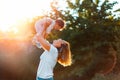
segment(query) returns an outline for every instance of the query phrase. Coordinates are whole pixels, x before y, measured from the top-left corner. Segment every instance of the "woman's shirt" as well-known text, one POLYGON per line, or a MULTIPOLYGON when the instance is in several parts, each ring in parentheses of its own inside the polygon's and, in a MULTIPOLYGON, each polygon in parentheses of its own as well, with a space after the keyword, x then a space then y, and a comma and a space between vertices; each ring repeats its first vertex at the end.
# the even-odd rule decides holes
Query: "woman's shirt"
POLYGON ((38 67, 37 76, 37 77, 44 78, 49 78, 53 77, 53 70, 57 62, 58 52, 57 48, 52 45, 51 44, 50 49, 49 51, 45 50, 40 57, 40 62, 38 67))

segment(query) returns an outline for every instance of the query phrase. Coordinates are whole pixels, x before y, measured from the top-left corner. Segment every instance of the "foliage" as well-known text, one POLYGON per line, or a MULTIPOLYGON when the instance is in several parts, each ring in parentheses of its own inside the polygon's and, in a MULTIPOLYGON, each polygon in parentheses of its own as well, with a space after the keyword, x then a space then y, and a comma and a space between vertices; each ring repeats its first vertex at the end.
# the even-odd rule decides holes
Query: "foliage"
POLYGON ((112 11, 113 7, 117 2, 110 3, 109 0, 105 0, 102 2, 99 0, 73 0, 75 1, 66 0, 67 5, 68 5, 66 9, 64 10, 59 9, 59 7, 53 6, 53 11, 51 14, 52 16, 50 17, 54 18, 58 18, 60 17, 66 21, 66 28, 60 33, 57 36, 62 38, 70 42, 71 44, 71 48, 73 56, 74 62, 72 67, 71 65, 71 76, 77 76, 80 78, 78 79, 86 80, 90 80, 95 74, 100 72, 101 73, 106 74, 112 71, 115 66, 116 62, 118 65, 119 61, 119 57, 117 60, 117 56, 118 58, 120 51, 119 53, 120 45, 119 47, 120 41, 120 27, 119 29, 120 23, 120 19, 119 21, 120 16, 115 15, 112 14, 112 11), (82 67, 84 71, 80 72, 80 70, 82 67), (76 72, 76 67, 79 70, 77 71, 76 72), (98 66, 99 66, 99 68, 95 67, 98 66), (75 74, 75 73, 79 73, 80 74, 75 74), (79 67, 79 68, 77 67, 78 65, 79 67))
POLYGON ((91 80, 119 80, 120 78, 119 76, 120 74, 116 75, 117 74, 110 74, 106 76, 105 76, 101 74, 96 74, 94 78, 91 80))

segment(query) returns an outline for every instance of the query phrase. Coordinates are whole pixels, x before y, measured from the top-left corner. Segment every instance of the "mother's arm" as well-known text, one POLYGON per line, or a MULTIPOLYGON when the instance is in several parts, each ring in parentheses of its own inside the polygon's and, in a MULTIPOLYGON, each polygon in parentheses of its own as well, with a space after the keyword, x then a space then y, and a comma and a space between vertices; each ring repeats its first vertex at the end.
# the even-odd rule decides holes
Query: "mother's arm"
POLYGON ((43 49, 49 51, 50 49, 50 43, 45 40, 42 35, 38 34, 40 35, 36 35, 37 39, 40 43, 43 49))

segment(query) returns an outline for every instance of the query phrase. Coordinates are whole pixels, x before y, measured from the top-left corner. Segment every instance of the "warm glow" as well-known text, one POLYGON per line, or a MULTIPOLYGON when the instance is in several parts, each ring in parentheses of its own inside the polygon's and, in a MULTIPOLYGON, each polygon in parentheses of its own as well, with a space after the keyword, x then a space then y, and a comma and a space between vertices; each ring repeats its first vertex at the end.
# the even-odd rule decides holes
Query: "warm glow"
POLYGON ((15 33, 19 32, 19 28, 18 30, 17 26, 12 26, 17 23, 18 23, 18 21, 27 19, 28 18, 33 18, 33 17, 42 15, 44 11, 45 12, 50 11, 50 2, 53 0, 0 0, 0 31, 5 32, 11 32, 11 31, 15 33))

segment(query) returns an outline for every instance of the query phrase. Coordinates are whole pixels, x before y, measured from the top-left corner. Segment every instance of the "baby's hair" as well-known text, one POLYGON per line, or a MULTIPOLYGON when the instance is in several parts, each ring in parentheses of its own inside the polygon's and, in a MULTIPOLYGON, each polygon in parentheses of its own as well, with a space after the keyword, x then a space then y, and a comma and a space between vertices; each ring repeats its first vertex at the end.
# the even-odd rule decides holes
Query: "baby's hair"
POLYGON ((62 28, 64 27, 64 21, 62 19, 58 19, 54 21, 62 28))

